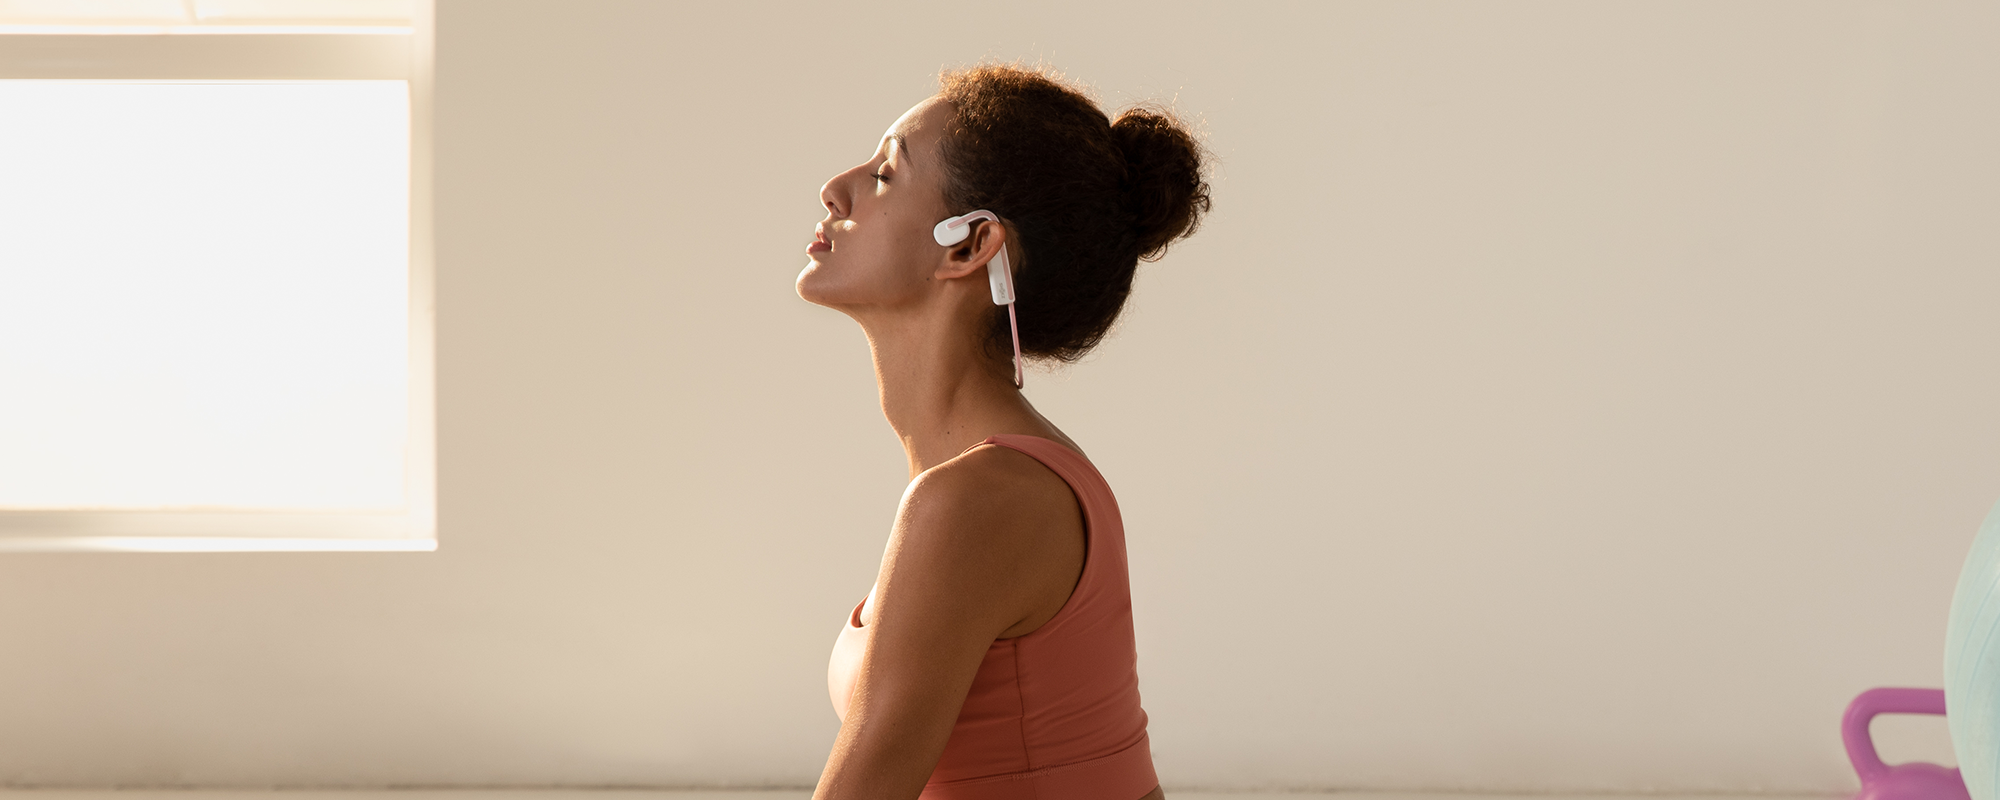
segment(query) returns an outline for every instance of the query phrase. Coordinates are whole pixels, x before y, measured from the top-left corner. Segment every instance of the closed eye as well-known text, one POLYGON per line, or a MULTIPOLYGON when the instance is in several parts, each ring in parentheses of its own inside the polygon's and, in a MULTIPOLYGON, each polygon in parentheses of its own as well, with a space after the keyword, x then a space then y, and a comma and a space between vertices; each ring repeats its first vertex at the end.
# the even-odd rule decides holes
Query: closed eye
POLYGON ((876 173, 871 173, 871 177, 875 178, 877 181, 886 183, 889 179, 883 174, 878 172, 876 173))

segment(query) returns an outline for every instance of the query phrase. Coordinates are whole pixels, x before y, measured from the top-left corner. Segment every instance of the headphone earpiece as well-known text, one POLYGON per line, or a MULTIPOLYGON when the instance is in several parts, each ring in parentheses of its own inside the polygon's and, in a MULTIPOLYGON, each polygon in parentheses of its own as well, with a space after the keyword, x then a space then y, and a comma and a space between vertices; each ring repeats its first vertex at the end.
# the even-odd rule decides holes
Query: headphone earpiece
MULTIPOLYGON (((964 242, 972 230, 972 222, 984 220, 999 224, 998 217, 988 210, 981 209, 962 215, 950 217, 934 225, 933 238, 939 245, 948 247, 964 242)), ((988 275, 993 302, 997 305, 1011 304, 1015 300, 1007 249, 1004 244, 988 265, 988 275)))
POLYGON ((961 218, 954 216, 940 222, 933 228, 933 236, 936 243, 942 246, 952 246, 965 240, 970 232, 970 225, 952 226, 960 222, 961 218))
POLYGON ((963 215, 950 217, 938 223, 933 230, 934 239, 940 246, 951 246, 962 242, 970 235, 972 222, 982 220, 998 222, 998 218, 992 212, 981 209, 963 215))
MULTIPOLYGON (((1016 299, 1011 278, 1011 267, 1004 242, 986 267, 993 304, 1006 306, 1013 340, 1015 372, 1014 381, 1017 388, 1023 385, 1022 357, 1020 348, 1018 328, 1013 306, 1016 299)), ((982 209, 957 216, 949 217, 934 226, 933 237, 937 244, 948 247, 966 241, 972 229, 971 222, 983 220, 999 224, 999 218, 990 211, 982 209)))

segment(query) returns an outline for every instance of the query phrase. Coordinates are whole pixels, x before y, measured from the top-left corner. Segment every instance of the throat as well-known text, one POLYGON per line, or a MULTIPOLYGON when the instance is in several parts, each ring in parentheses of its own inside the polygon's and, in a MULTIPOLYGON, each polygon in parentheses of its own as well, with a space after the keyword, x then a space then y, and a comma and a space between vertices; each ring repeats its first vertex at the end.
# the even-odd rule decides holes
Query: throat
POLYGON ((897 354, 878 347, 873 350, 882 412, 906 450, 911 477, 953 458, 995 433, 1026 432, 1040 428, 1040 418, 1012 382, 1011 367, 1003 371, 980 354, 966 353, 950 358, 947 353, 897 354))

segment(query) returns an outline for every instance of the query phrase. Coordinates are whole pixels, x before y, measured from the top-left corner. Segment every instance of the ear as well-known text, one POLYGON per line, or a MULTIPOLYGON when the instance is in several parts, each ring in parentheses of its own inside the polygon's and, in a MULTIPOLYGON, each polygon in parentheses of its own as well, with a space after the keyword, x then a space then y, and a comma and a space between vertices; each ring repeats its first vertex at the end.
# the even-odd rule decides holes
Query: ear
POLYGON ((982 220, 971 223, 976 227, 965 240, 947 247, 946 253, 933 277, 940 280, 946 280, 977 276, 981 275, 985 266, 995 258, 1010 237, 1009 231, 1001 224, 988 220, 982 220))

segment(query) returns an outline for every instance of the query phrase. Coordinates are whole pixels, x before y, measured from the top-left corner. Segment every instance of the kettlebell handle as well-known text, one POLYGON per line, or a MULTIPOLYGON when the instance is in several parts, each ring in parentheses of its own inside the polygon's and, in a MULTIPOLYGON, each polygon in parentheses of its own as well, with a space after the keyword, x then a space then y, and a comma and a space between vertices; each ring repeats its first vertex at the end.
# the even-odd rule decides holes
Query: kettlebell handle
POLYGON ((1842 735, 1849 758, 1857 773, 1865 782, 1886 772, 1888 768, 1881 760, 1870 735, 1870 723, 1877 714, 1894 713, 1946 715, 1945 692, 1941 689, 1905 688, 1875 688, 1863 692, 1851 702, 1845 713, 1842 724, 1842 735))

